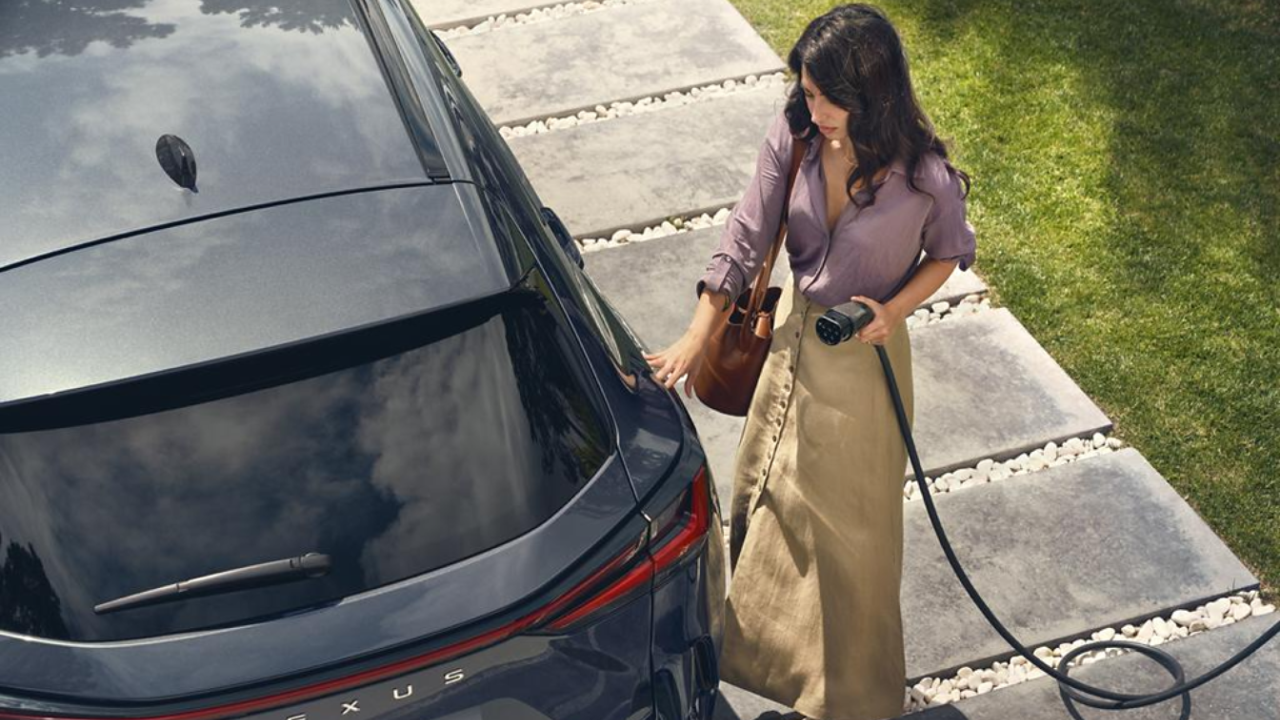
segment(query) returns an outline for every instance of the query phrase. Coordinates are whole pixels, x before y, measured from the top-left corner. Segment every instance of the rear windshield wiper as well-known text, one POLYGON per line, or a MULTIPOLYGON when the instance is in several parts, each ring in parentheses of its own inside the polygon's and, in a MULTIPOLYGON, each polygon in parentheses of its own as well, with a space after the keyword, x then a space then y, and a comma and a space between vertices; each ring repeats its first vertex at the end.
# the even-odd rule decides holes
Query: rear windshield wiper
POLYGON ((94 607, 95 613, 102 614, 186 599, 284 583, 323 576, 329 571, 331 564, 329 555, 308 553, 303 556, 257 564, 211 574, 143 591, 99 604, 94 607))

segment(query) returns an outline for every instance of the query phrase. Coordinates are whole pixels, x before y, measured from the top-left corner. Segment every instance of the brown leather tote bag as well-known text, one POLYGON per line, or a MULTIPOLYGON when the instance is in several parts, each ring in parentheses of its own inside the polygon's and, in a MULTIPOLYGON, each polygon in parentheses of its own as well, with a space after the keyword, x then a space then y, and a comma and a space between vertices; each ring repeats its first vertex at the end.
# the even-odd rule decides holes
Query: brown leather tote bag
POLYGON ((694 392, 702 403, 713 410, 732 416, 746 416, 771 344, 774 313, 782 291, 781 287, 769 286, 773 266, 786 234, 790 196, 806 146, 801 140, 794 140, 791 166, 787 178, 785 199, 777 235, 752 286, 740 294, 731 310, 712 333, 702 362, 693 381, 694 392))

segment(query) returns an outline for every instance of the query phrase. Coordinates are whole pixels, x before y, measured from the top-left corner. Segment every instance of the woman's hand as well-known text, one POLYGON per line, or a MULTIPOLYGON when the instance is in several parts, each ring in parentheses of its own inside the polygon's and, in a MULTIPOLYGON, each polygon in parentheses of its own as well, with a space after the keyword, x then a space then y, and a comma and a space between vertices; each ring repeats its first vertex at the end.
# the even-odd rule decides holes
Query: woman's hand
POLYGON ((706 353, 707 339, 700 334, 688 330, 678 341, 668 348, 653 354, 645 353, 644 357, 653 369, 653 378, 669 389, 673 388, 680 378, 688 374, 688 378, 685 383, 685 395, 692 398, 692 381, 706 353))
POLYGON ((861 302, 868 306, 874 313, 874 319, 860 330, 856 337, 862 342, 872 344, 883 345, 903 318, 895 306, 883 304, 863 296, 852 296, 852 300, 861 302))

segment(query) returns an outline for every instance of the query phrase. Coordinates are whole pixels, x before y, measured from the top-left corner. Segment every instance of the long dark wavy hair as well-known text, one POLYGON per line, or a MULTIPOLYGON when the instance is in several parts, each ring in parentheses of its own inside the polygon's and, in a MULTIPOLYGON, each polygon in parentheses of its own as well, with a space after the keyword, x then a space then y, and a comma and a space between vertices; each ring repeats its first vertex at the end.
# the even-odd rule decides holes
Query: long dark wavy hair
POLYGON ((849 112, 847 131, 855 152, 856 166, 846 181, 846 192, 859 208, 874 204, 876 189, 870 179, 899 156, 907 167, 908 188, 923 193, 915 184, 915 174, 924 152, 933 151, 941 157, 948 172, 961 178, 966 198, 970 188, 970 177, 950 163, 947 149, 915 96, 910 79, 906 55, 897 31, 882 10, 862 3, 840 5, 811 21, 788 55, 788 64, 796 79, 784 110, 793 136, 809 142, 821 132, 810 116, 800 78, 802 67, 829 101, 849 112), (867 192, 853 193, 853 187, 861 181, 867 192))

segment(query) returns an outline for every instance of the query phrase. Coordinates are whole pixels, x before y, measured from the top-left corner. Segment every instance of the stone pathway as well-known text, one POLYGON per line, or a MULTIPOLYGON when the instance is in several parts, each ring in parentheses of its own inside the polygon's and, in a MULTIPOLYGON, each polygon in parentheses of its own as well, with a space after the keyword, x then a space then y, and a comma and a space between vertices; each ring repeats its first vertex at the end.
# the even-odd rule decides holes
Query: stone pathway
MULTIPOLYGON (((1257 580, 1138 452, 1107 436, 1113 425, 1006 308, 990 308, 985 285, 973 272, 957 272, 909 321, 917 395, 916 438, 940 515, 959 557, 985 598, 1014 634, 1052 665, 1074 644, 1108 636, 1170 646, 1192 677, 1229 656, 1269 626, 1271 607, 1256 599, 1257 580)), ((425 24, 439 30, 464 69, 464 79, 506 137, 545 204, 555 209, 581 243, 588 272, 651 349, 666 347, 684 331, 694 306, 693 288, 752 172, 764 131, 784 103, 783 63, 727 0, 608 0, 557 4, 530 0, 415 0, 425 24)), ((903 601, 909 680, 903 703, 911 718, 1066 718, 1055 682, 1012 652, 973 606, 946 564, 912 478, 904 478, 906 537, 903 601)), ((1194 695, 1200 718, 1280 718, 1280 644, 1275 644, 1194 695)), ((714 414, 694 400, 686 402, 700 433, 721 498, 728 498, 741 420, 714 414)), ((1081 658, 1073 676, 1120 690, 1154 690, 1168 683, 1148 662, 1114 650, 1095 658, 1081 658)), ((725 684, 717 719, 784 717, 788 709, 725 684)), ((1178 708, 1164 705, 1126 713, 1125 718, 1174 717, 1178 708)), ((786 282, 785 255, 775 277, 786 282)))

